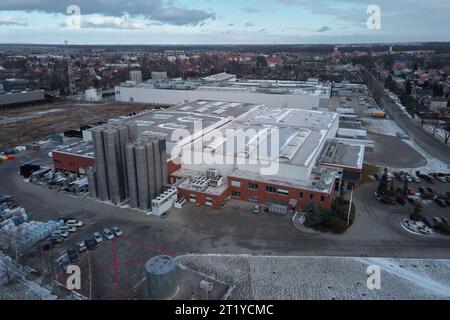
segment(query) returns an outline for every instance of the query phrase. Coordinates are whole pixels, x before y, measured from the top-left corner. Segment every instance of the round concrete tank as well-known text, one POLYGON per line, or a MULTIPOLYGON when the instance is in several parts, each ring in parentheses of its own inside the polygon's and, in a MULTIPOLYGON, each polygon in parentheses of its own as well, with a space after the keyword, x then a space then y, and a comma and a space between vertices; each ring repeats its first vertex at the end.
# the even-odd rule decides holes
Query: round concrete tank
POLYGON ((170 298, 177 292, 177 271, 178 267, 175 259, 169 256, 162 255, 153 257, 146 262, 145 266, 147 282, 147 291, 149 299, 160 300, 165 300, 170 298))

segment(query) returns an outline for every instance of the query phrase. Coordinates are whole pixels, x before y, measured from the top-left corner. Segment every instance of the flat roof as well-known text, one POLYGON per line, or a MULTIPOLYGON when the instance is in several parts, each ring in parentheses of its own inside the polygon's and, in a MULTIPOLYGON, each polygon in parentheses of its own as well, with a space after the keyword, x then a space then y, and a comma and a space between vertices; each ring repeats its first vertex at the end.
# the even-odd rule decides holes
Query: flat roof
POLYGON ((319 83, 304 81, 289 81, 267 80, 239 80, 231 82, 220 80, 215 81, 195 80, 185 80, 162 79, 158 80, 149 80, 140 84, 122 83, 119 87, 126 87, 144 89, 184 90, 211 91, 240 92, 271 94, 298 95, 305 95, 324 96, 329 97, 331 93, 331 84, 327 83, 319 83))
POLYGON ((221 139, 218 139, 218 131, 212 132, 199 141, 188 147, 193 151, 202 152, 209 149, 216 154, 226 155, 230 157, 277 161, 296 166, 307 167, 315 157, 333 125, 338 119, 337 114, 326 112, 295 109, 273 108, 262 107, 250 111, 238 119, 220 129, 221 139), (231 143, 243 134, 247 137, 245 143, 231 143), (265 155, 261 155, 261 148, 258 144, 264 144, 265 155))
POLYGON ((79 141, 68 145, 60 146, 52 151, 53 152, 65 153, 67 154, 76 155, 84 157, 88 157, 94 159, 95 159, 93 143, 91 142, 81 141, 79 141))
MULTIPOLYGON (((180 133, 192 135, 197 134, 202 135, 226 124, 252 110, 259 107, 261 105, 254 104, 212 100, 197 100, 192 102, 179 105, 166 109, 153 110, 131 117, 123 119, 116 119, 104 125, 105 128, 117 125, 136 123, 138 128, 138 135, 150 134, 159 136, 166 139, 168 149, 169 153, 180 141, 180 133)), ((181 138, 188 138, 186 135, 181 138)))
POLYGON ((262 182, 279 186, 283 186, 289 188, 298 188, 317 192, 330 193, 334 187, 335 180, 339 175, 339 169, 323 168, 318 171, 314 172, 306 179, 296 179, 293 177, 289 179, 285 178, 286 177, 281 178, 274 176, 263 175, 239 169, 234 172, 230 177, 238 179, 243 179, 262 182))
POLYGON ((364 155, 365 147, 363 144, 353 143, 350 141, 346 143, 336 140, 329 140, 325 146, 322 152, 320 159, 321 164, 326 165, 341 166, 349 168, 362 169, 363 167, 364 155))

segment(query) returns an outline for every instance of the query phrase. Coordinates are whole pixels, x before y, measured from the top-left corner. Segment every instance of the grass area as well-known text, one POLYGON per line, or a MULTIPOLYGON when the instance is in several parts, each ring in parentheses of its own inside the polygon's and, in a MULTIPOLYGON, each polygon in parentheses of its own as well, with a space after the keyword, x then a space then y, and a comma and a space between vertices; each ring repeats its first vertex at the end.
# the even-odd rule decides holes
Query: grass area
POLYGON ((367 183, 375 181, 370 177, 372 176, 373 178, 374 174, 379 173, 382 171, 382 168, 378 167, 379 166, 365 164, 363 167, 361 182, 360 181, 361 185, 367 183))

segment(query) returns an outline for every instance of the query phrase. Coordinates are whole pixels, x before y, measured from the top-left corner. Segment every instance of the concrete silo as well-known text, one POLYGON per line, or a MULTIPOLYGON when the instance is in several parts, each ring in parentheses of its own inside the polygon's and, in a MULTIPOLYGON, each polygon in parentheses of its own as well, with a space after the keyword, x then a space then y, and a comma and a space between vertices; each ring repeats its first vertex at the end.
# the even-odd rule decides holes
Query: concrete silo
POLYGON ((91 167, 87 169, 86 174, 88 179, 89 195, 92 198, 96 198, 98 197, 97 188, 96 176, 93 168, 91 167))
POLYGON ((166 140, 165 139, 161 139, 159 140, 160 154, 160 158, 162 170, 161 169, 162 181, 163 186, 168 183, 168 166, 167 161, 168 157, 167 152, 166 140))
POLYGON ((156 192, 158 196, 162 191, 163 187, 162 175, 161 154, 159 143, 159 140, 155 140, 151 143, 153 143, 153 151, 155 170, 155 178, 156 192))
POLYGON ((131 142, 136 142, 138 139, 138 127, 137 123, 133 122, 126 125, 128 126, 129 134, 129 138, 131 142))
POLYGON ((135 156, 137 179, 138 193, 139 205, 140 209, 144 210, 148 210, 150 201, 149 196, 148 172, 147 165, 146 152, 146 148, 142 145, 135 146, 135 156))
POLYGON ((146 144, 147 162, 147 170, 148 174, 149 188, 150 200, 154 199, 157 195, 156 185, 155 174, 155 168, 154 157, 153 144, 150 142, 146 144))
POLYGON ((131 208, 138 208, 139 206, 138 192, 137 181, 136 169, 135 152, 135 148, 133 144, 127 144, 125 149, 126 149, 127 174, 128 185, 129 189, 129 196, 130 204, 129 202, 131 208))
POLYGON ((101 127, 97 127, 92 130, 92 135, 94 148, 95 160, 95 165, 97 181, 97 190, 98 196, 101 201, 109 200, 109 186, 107 170, 106 163, 105 151, 103 139, 103 131, 101 127))
POLYGON ((119 135, 117 130, 113 129, 107 129, 103 132, 105 149, 107 172, 108 180, 109 184, 110 198, 111 202, 116 204, 120 203, 123 199, 123 189, 121 184, 120 175, 121 175, 119 157, 120 157, 119 148, 119 135))
POLYGON ((126 151, 126 146, 129 142, 130 141, 129 136, 129 131, 127 127, 125 126, 120 126, 119 128, 118 126, 119 140, 120 162, 120 177, 123 189, 124 197, 128 197, 129 196, 129 192, 127 172, 126 151))
POLYGON ((164 300, 172 298, 177 292, 178 288, 177 277, 178 265, 174 258, 162 255, 153 257, 146 262, 145 266, 147 285, 147 293, 149 298, 155 300, 164 300))

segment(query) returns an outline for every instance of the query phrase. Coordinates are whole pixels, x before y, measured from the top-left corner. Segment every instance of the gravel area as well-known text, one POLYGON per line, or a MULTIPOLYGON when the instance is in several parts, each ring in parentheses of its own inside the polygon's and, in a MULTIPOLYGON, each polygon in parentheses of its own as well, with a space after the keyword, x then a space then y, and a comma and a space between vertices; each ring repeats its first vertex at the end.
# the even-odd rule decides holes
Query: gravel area
POLYGON ((214 276, 235 286, 231 294, 231 299, 264 299, 273 300, 296 299, 304 300, 313 299, 325 300, 338 299, 352 300, 363 299, 369 300, 388 299, 450 299, 450 260, 391 259, 338 257, 278 257, 239 255, 190 255, 177 258, 181 263, 195 270, 214 276), (381 270, 381 290, 369 290, 366 284, 368 276, 367 267, 371 265, 378 265, 381 270))

